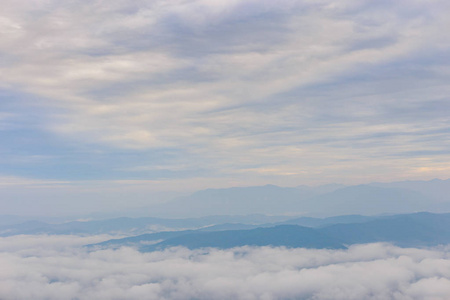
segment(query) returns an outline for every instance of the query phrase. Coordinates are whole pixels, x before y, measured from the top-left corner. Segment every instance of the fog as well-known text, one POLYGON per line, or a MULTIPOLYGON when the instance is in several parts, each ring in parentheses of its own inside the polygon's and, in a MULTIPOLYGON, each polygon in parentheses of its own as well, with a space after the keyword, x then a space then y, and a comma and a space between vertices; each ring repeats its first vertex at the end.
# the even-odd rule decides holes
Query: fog
POLYGON ((450 299, 450 247, 427 249, 401 248, 382 243, 351 246, 348 250, 321 250, 260 247, 244 247, 227 250, 208 249, 198 250, 188 250, 184 248, 173 248, 158 252, 142 253, 127 247, 115 250, 89 251, 81 245, 106 240, 108 236, 79 237, 75 236, 17 236, 0 239, 0 299, 293 299, 450 299))

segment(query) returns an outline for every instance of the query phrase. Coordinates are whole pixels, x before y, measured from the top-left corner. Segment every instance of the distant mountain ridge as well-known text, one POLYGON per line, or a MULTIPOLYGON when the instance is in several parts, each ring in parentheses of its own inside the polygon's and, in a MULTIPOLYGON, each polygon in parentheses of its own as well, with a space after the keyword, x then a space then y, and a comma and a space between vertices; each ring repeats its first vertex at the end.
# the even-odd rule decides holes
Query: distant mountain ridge
POLYGON ((199 217, 203 215, 221 214, 239 215, 252 213, 269 214, 291 214, 323 217, 346 214, 358 214, 365 215, 410 213, 418 211, 430 211, 435 212, 450 211, 450 179, 413 182, 377 183, 349 186, 333 184, 316 187, 299 186, 294 188, 290 187, 280 187, 272 185, 219 189, 209 189, 196 192, 189 196, 151 207, 149 213, 157 215, 184 217, 199 217))
POLYGON ((307 200, 305 206, 309 208, 310 212, 315 214, 328 216, 329 215, 356 214, 368 215, 406 213, 417 211, 424 211, 428 210, 431 202, 430 198, 418 192, 400 188, 386 187, 380 187, 368 185, 357 185, 343 188, 323 195, 317 196, 311 199, 307 200))
POLYGON ((335 224, 318 229, 321 233, 340 238, 338 239, 346 244, 381 242, 390 242, 400 246, 410 247, 431 246, 450 243, 450 214, 435 214, 424 212, 420 213, 384 217, 363 223, 355 224, 335 224))
MULTIPOLYGON (((273 223, 278 224, 292 224, 315 227, 329 225, 336 222, 331 219, 323 220, 322 218, 339 215, 353 215, 363 221, 370 217, 386 214, 413 213, 418 211, 450 212, 450 179, 446 180, 435 179, 430 181, 410 181, 387 183, 373 183, 365 185, 347 186, 332 184, 316 187, 299 186, 287 188, 270 185, 251 187, 240 187, 221 189, 209 189, 197 192, 188 197, 181 198, 146 209, 141 209, 142 213, 153 217, 130 218, 124 217, 109 219, 64 222, 55 218, 45 217, 32 218, 22 216, 0 215, 0 236, 23 234, 98 234, 102 233, 132 235, 167 230, 193 229, 226 223, 240 223, 249 225, 273 223)), ((341 219, 339 223, 350 223, 354 221, 347 218, 345 222, 341 219)))
POLYGON ((382 187, 400 188, 418 192, 431 198, 438 202, 450 202, 450 179, 445 180, 437 179, 426 181, 403 181, 387 183, 379 183, 381 182, 370 183, 369 185, 375 186, 382 187))
MULTIPOLYGON (((109 240, 90 247, 110 247, 133 246, 138 248, 142 251, 148 251, 161 250, 169 247, 180 246, 192 249, 207 247, 224 248, 230 248, 242 246, 274 246, 316 248, 326 248, 339 249, 352 244, 380 242, 387 242, 406 247, 414 247, 433 246, 450 243, 450 214, 436 214, 423 212, 421 213, 387 216, 364 220, 353 216, 358 222, 334 224, 316 228, 312 228, 296 225, 279 225, 254 228, 249 229, 208 231, 204 229, 198 230, 158 233, 122 239, 109 240)), ((335 218, 340 219, 346 220, 345 216, 335 218)))
POLYGON ((158 250, 174 246, 181 246, 192 249, 207 247, 221 248, 223 249, 244 246, 282 246, 292 248, 315 248, 344 249, 345 247, 340 241, 319 231, 311 228, 295 225, 280 225, 274 227, 250 229, 248 230, 230 230, 211 232, 200 232, 177 236, 155 244, 141 247, 140 250, 145 252, 148 251, 158 250))
POLYGON ((306 199, 316 195, 312 190, 303 190, 296 188, 286 188, 273 185, 264 185, 266 186, 246 187, 237 187, 221 189, 208 189, 196 192, 189 196, 180 198, 173 201, 151 207, 150 213, 160 215, 182 217, 199 217, 205 215, 225 214, 230 215, 242 215, 254 213, 263 214, 282 214, 288 211, 298 215, 302 214, 301 210, 297 211, 299 199, 306 199))
POLYGON ((274 222, 279 222, 290 218, 287 216, 274 216, 256 215, 234 216, 219 215, 215 216, 209 216, 198 218, 174 219, 169 219, 149 217, 141 218, 131 218, 125 217, 102 220, 80 221, 75 221, 53 224, 37 221, 28 221, 16 224, 0 226, 0 236, 9 236, 23 234, 119 234, 132 235, 169 230, 180 230, 205 227, 227 223, 231 223, 248 222, 248 225, 255 224, 262 224, 274 222))

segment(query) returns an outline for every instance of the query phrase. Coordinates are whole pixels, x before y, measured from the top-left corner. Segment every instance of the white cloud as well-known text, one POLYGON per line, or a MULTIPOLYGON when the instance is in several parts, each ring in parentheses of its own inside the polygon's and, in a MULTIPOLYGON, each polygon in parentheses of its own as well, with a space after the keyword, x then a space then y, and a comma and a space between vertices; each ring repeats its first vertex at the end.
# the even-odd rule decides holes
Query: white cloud
POLYGON ((0 271, 0 298, 5 299, 29 298, 38 299, 249 299, 291 299, 295 298, 316 299, 447 299, 450 295, 450 262, 447 248, 424 249, 400 248, 387 244, 370 244, 353 246, 347 250, 322 250, 273 248, 267 247, 253 248, 245 247, 228 250, 191 250, 175 248, 160 252, 140 253, 130 248, 89 252, 77 246, 85 243, 98 241, 107 237, 18 236, 0 239, 0 260, 2 267, 0 271))
POLYGON ((24 186, 43 187, 47 186, 64 185, 71 183, 67 181, 42 180, 28 178, 12 176, 0 176, 0 188, 10 186, 24 186))
MULTIPOLYGON (((407 135, 412 132, 424 132, 433 126, 439 129, 448 127, 448 118, 436 113, 418 117, 404 113, 419 112, 432 100, 441 100, 448 95, 448 71, 432 59, 435 53, 448 50, 447 33, 441 29, 449 27, 448 4, 444 1, 414 1, 405 5, 397 3, 378 4, 368 1, 287 1, 199 1, 141 1, 137 4, 129 1, 76 1, 72 2, 46 1, 4 1, 2 5, 0 50, 5 62, 0 65, 0 82, 14 91, 37 96, 36 104, 46 107, 46 117, 39 126, 64 139, 118 149, 148 150, 169 148, 182 149, 182 163, 224 173, 241 173, 246 170, 278 170, 270 173, 281 179, 296 174, 298 180, 318 181, 327 176, 332 180, 339 179, 330 168, 340 167, 341 172, 354 171, 353 182, 363 175, 354 166, 364 162, 362 169, 372 170, 373 181, 382 179, 376 167, 389 157, 387 165, 392 173, 409 174, 418 162, 414 160, 392 159, 392 155, 413 150, 446 149, 440 136, 433 136, 434 145, 407 135), (391 138, 376 139, 372 135, 398 132, 391 138), (300 149, 301 157, 292 148, 300 149), (348 164, 355 159, 358 164, 348 164)), ((447 158, 437 157, 431 164, 439 164, 447 158)))

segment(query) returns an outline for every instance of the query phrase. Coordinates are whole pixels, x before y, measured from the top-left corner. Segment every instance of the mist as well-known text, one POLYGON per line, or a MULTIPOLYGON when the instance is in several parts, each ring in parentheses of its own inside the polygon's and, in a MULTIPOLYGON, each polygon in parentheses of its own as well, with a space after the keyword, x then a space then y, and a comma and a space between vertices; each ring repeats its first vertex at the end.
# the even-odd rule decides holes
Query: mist
POLYGON ((210 249, 190 250, 183 248, 172 248, 162 251, 143 253, 128 247, 112 250, 89 251, 81 245, 103 240, 109 237, 105 236, 80 237, 76 236, 14 236, 0 239, 0 280, 0 299, 294 299, 448 299, 450 295, 450 248, 444 247, 423 249, 413 248, 401 248, 383 243, 356 245, 343 250, 292 249, 265 247, 242 247, 225 250, 210 249))

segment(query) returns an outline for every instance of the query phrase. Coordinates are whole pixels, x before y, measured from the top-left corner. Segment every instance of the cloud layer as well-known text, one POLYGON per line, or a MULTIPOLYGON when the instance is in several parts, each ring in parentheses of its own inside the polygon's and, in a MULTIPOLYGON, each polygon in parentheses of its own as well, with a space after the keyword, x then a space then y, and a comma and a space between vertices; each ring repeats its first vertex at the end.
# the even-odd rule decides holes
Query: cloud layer
MULTIPOLYGON (((67 181, 80 183, 85 190, 91 187, 86 182, 103 180, 111 186, 119 180, 142 181, 154 191, 163 185, 169 190, 176 186, 182 190, 272 183, 280 185, 292 185, 337 182, 356 183, 385 180, 446 178, 450 177, 449 131, 449 33, 441 28, 449 28, 449 1, 380 2, 351 0, 339 1, 223 1, 100 1, 16 1, 4 0, 0 17, 0 85, 1 177, 23 179, 21 188, 41 179, 54 186, 67 181)), ((28 192, 40 199, 48 199, 47 193, 40 189, 28 192)), ((102 187, 96 187, 97 194, 106 193, 102 187)), ((75 195, 70 186, 63 193, 75 195)))
MULTIPOLYGON (((134 171, 135 177, 148 177, 152 170, 161 176, 181 177, 180 168, 203 175, 232 176, 249 173, 253 176, 314 177, 319 174, 334 178, 349 168, 348 160, 358 161, 362 169, 370 167, 374 177, 381 160, 387 160, 391 170, 425 172, 442 166, 448 148, 441 136, 448 133, 448 118, 445 114, 448 76, 448 39, 442 29, 449 27, 447 15, 449 7, 446 1, 414 1, 407 4, 364 1, 283 1, 276 4, 269 1, 142 1, 138 4, 115 0, 106 4, 100 1, 34 1, 32 5, 22 1, 6 1, 2 4, 0 54, 2 58, 0 77, 4 90, 10 93, 3 98, 20 104, 5 104, 5 113, 0 116, 2 128, 20 127, 37 106, 40 110, 34 127, 65 143, 77 153, 82 151, 76 144, 92 147, 97 151, 142 151, 147 153, 143 165, 131 160, 124 166, 113 167, 134 171), (156 162, 151 159, 156 149, 165 149, 156 162), (423 166, 417 158, 431 158, 423 166)), ((123 171, 122 178, 133 176, 123 171)))
POLYGON ((447 299, 450 295, 450 262, 447 248, 427 249, 404 249, 385 244, 355 245, 347 250, 317 250, 270 248, 237 248, 230 250, 204 250, 192 251, 180 248, 174 248, 163 252, 141 253, 129 248, 88 252, 78 246, 100 240, 106 237, 84 237, 22 236, 0 239, 0 260, 2 267, 0 271, 0 298, 5 299, 194 299, 411 299, 447 299))

